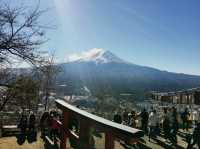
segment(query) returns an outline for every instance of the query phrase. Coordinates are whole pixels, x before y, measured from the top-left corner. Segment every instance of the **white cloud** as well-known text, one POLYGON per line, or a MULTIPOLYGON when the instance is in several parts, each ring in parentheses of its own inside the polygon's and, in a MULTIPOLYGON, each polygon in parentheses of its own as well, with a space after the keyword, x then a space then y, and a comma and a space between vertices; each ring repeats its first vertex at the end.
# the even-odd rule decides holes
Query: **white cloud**
POLYGON ((79 54, 75 54, 69 55, 67 59, 68 59, 69 62, 74 61, 76 61, 81 59, 88 60, 86 59, 91 59, 95 58, 103 53, 104 53, 105 50, 103 49, 96 48, 86 51, 82 52, 79 54))

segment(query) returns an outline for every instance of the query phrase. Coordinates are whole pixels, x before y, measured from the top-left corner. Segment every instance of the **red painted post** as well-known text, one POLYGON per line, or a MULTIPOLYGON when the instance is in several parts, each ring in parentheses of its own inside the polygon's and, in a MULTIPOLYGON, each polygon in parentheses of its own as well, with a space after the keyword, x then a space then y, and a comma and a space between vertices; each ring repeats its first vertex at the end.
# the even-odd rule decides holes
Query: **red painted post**
POLYGON ((105 137, 105 149, 114 149, 114 135, 113 137, 112 133, 108 132, 106 132, 105 137))
POLYGON ((60 145, 60 149, 66 149, 66 142, 69 135, 68 133, 70 133, 68 131, 69 117, 69 112, 65 111, 63 111, 63 118, 64 118, 62 123, 64 124, 62 125, 63 129, 65 129, 60 131, 63 131, 60 133, 62 133, 60 145), (67 131, 66 133, 66 131, 63 130, 68 130, 67 131))

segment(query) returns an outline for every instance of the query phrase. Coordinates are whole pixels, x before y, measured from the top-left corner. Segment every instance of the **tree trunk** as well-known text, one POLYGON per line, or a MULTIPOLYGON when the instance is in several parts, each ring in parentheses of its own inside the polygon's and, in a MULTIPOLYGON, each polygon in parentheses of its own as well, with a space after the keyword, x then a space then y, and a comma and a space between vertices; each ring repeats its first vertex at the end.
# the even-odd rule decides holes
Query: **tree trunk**
POLYGON ((49 94, 50 93, 46 92, 45 99, 45 111, 48 110, 48 100, 49 94))

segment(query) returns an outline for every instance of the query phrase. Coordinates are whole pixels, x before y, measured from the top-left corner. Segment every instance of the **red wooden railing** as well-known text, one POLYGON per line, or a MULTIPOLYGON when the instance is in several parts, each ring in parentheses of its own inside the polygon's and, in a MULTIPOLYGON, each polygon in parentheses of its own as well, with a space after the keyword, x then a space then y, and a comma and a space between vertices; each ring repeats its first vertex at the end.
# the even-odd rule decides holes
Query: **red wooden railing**
POLYGON ((105 149, 114 149, 114 141, 115 139, 122 140, 128 142, 132 142, 136 143, 139 139, 140 138, 144 136, 144 135, 143 131, 136 129, 110 121, 98 116, 92 114, 73 106, 69 104, 62 100, 56 100, 56 103, 57 107, 63 111, 63 118, 62 122, 59 122, 60 125, 62 129, 61 133, 62 132, 60 145, 60 149, 66 149, 66 143, 67 139, 71 138, 75 139, 78 145, 81 146, 81 149, 90 149, 92 148, 90 139, 91 135, 90 133, 91 128, 93 128, 99 132, 104 133, 105 133, 105 149), (70 121, 75 118, 78 122, 79 126, 79 130, 78 134, 69 129, 70 121))

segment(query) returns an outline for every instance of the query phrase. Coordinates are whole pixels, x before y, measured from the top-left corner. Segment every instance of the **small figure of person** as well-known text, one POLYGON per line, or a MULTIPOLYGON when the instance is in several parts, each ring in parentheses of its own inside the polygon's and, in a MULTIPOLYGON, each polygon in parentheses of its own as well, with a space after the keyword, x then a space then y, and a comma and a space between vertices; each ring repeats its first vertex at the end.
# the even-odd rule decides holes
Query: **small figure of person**
POLYGON ((50 116, 49 112, 44 112, 42 116, 41 117, 40 122, 41 134, 41 138, 43 138, 44 140, 46 134, 47 136, 48 134, 49 128, 51 124, 50 117, 50 116))
POLYGON ((148 125, 149 115, 145 108, 144 108, 140 115, 141 119, 142 130, 146 133, 148 133, 148 125))
POLYGON ((197 123, 196 126, 196 128, 195 128, 191 138, 189 140, 188 144, 187 149, 192 149, 195 144, 197 144, 198 148, 200 148, 200 123, 197 123))
POLYGON ((162 109, 164 110, 163 121, 163 130, 165 139, 168 140, 170 139, 170 122, 167 108, 162 109))
POLYGON ((58 116, 57 112, 53 111, 55 112, 52 112, 50 116, 51 118, 51 134, 50 134, 52 139, 56 142, 57 141, 57 137, 59 137, 59 131, 60 127, 57 121, 58 121, 58 116))
POLYGON ((36 118, 33 112, 32 111, 29 117, 29 130, 35 130, 36 118))
POLYGON ((114 114, 113 121, 120 124, 122 123, 122 118, 119 112, 117 112, 114 114))
POLYGON ((28 126, 29 130, 28 137, 27 138, 29 143, 31 143, 37 140, 37 133, 35 128, 36 122, 36 118, 33 112, 31 112, 29 118, 29 122, 28 126))
POLYGON ((20 122, 18 126, 20 129, 20 133, 25 135, 26 134, 27 122, 27 116, 23 114, 20 120, 20 122))
POLYGON ((17 142, 20 146, 21 145, 25 142, 26 138, 26 134, 27 124, 27 116, 24 114, 22 114, 20 121, 18 125, 19 130, 20 128, 20 133, 17 137, 17 142))
POLYGON ((127 110, 125 109, 122 115, 123 121, 122 123, 125 125, 129 125, 128 124, 129 119, 127 110))
POLYGON ((130 116, 129 126, 135 128, 136 128, 136 126, 137 116, 135 111, 131 111, 130 116))
POLYGON ((183 130, 184 130, 188 131, 189 127, 189 120, 190 114, 187 107, 186 109, 185 107, 185 111, 181 114, 181 118, 183 123, 183 130))
POLYGON ((175 145, 177 144, 177 134, 179 127, 178 119, 177 116, 178 116, 177 111, 175 107, 173 107, 172 110, 172 118, 170 124, 171 124, 170 129, 171 132, 170 133, 172 143, 175 145))
POLYGON ((159 118, 156 112, 156 110, 154 110, 150 113, 149 118, 149 125, 150 129, 149 134, 149 142, 151 138, 156 138, 157 136, 159 124, 159 118))

